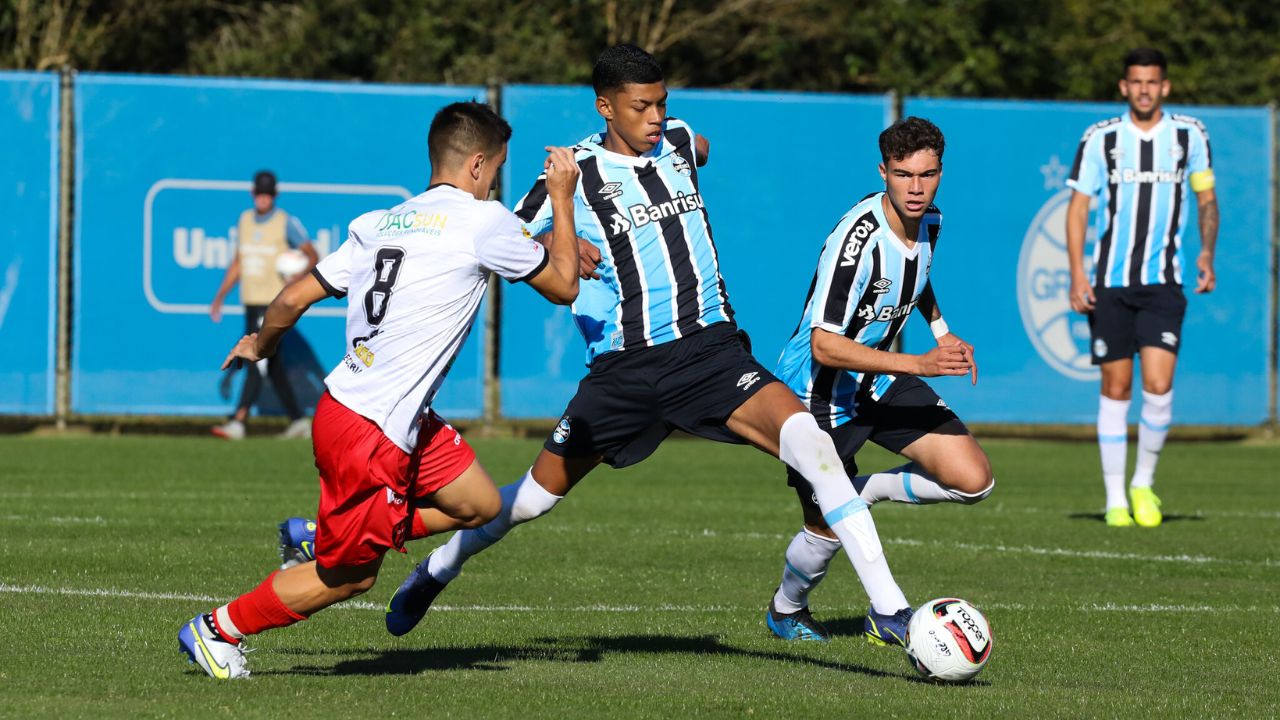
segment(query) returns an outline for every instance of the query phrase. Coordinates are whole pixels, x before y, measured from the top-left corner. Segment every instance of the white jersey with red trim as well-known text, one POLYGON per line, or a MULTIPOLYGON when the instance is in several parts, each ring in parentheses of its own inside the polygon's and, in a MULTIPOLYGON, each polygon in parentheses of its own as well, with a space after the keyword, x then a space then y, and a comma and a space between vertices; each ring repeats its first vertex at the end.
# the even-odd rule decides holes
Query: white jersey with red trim
POLYGON ((450 185, 438 185, 391 209, 365 213, 350 224, 347 242, 317 265, 312 273, 330 294, 339 297, 349 294, 346 327, 347 354, 324 381, 334 399, 377 424, 392 442, 408 453, 415 447, 418 429, 453 360, 470 331, 491 271, 513 282, 528 279, 540 272, 550 259, 544 247, 525 234, 520 220, 498 202, 477 200, 470 194, 450 185))

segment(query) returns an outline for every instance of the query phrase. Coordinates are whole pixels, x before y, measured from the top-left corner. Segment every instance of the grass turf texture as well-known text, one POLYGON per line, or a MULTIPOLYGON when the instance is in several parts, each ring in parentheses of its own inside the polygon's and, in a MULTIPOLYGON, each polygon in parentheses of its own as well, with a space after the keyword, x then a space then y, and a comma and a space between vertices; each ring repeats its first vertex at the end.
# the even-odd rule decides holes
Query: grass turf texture
MULTIPOLYGON (((412 543, 410 556, 389 554, 379 584, 367 595, 294 627, 253 638, 250 680, 216 684, 178 654, 176 632, 186 619, 254 586, 273 567, 275 523, 291 514, 313 514, 318 493, 307 443, 262 440, 231 444, 199 439, 148 438, 0 439, 0 717, 628 717, 777 717, 888 716, 894 717, 1269 716, 1280 702, 1273 668, 1280 613, 1277 602, 1280 446, 1273 444, 1172 444, 1165 452, 1157 482, 1168 520, 1157 530, 1106 528, 1101 519, 1102 490, 1094 445, 1019 441, 986 442, 1000 481, 993 497, 976 507, 878 505, 874 514, 898 579, 913 602, 954 594, 974 602, 990 619, 996 640, 992 661, 973 685, 946 687, 919 681, 899 650, 871 647, 859 636, 866 599, 844 555, 812 599, 814 613, 839 635, 827 645, 778 642, 765 629, 762 614, 780 575, 783 550, 799 525, 798 507, 775 462, 752 449, 694 441, 669 442, 649 461, 626 471, 598 470, 553 512, 474 560, 417 630, 400 640, 385 634, 380 609, 413 563, 440 540, 412 543)), ((519 476, 539 449, 535 441, 477 441, 477 453, 501 486, 519 476)), ((876 447, 859 458, 868 471, 897 463, 876 447)))

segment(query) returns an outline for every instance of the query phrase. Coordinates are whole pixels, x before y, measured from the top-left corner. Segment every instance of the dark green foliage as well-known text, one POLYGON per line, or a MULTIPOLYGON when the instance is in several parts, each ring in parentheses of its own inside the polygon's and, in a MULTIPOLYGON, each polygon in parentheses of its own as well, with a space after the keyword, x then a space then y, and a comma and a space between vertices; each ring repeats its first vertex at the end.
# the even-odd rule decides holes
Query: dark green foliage
POLYGON ((1130 46, 1154 45, 1167 51, 1178 102, 1253 104, 1271 102, 1280 92, 1280 4, 1263 0, 1222 3, 1209 0, 1137 0, 1125 3, 1100 3, 1089 0, 876 0, 856 3, 843 0, 569 0, 306 0, 255 2, 240 0, 0 0, 0 67, 47 68, 68 64, 88 70, 432 83, 584 83, 595 57, 609 42, 632 41, 659 55, 673 84, 707 87, 873 92, 947 96, 1114 99, 1121 56, 1130 46))

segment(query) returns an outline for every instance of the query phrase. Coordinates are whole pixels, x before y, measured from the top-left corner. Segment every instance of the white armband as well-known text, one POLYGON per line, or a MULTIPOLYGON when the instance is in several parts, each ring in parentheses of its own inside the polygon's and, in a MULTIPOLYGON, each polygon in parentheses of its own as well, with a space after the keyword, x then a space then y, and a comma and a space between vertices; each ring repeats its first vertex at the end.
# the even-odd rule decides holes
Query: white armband
POLYGON ((944 319, 940 317, 936 320, 930 322, 929 326, 935 338, 935 339, 943 337, 949 333, 949 329, 947 324, 944 319))

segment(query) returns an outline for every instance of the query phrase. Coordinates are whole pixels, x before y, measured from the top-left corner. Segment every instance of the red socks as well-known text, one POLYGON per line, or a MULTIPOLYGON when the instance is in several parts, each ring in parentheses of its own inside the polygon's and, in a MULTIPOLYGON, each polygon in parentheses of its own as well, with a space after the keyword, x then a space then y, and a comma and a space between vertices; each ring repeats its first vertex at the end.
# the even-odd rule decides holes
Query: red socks
POLYGON ((285 627, 307 618, 285 606, 272 587, 274 577, 276 573, 272 572, 258 587, 214 611, 213 618, 218 631, 224 638, 233 643, 246 636, 255 634, 271 629, 285 627))

